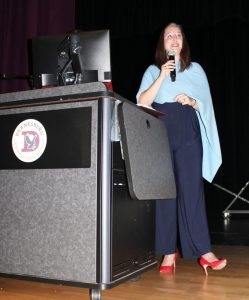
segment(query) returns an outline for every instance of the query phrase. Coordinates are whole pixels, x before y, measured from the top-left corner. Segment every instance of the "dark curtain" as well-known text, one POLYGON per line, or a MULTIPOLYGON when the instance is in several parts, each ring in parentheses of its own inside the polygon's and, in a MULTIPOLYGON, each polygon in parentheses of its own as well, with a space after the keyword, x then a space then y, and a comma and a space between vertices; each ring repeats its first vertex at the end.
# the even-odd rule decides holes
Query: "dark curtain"
MULTIPOLYGON (((143 73, 149 64, 153 63, 154 53, 159 32, 165 24, 171 21, 175 21, 183 25, 191 48, 192 60, 200 63, 206 72, 210 85, 220 138, 223 157, 223 163, 216 176, 214 182, 231 191, 237 193, 249 178, 248 166, 249 162, 248 154, 249 150, 248 136, 249 126, 249 104, 248 89, 249 85, 248 74, 249 64, 248 59, 249 47, 247 42, 249 35, 249 2, 245 0, 229 0, 225 2, 220 1, 174 0, 135 1, 130 0, 113 2, 107 1, 86 0, 84 1, 76 0, 76 28, 83 30, 93 30, 109 28, 111 33, 111 49, 113 85, 116 92, 130 100, 136 102, 135 98, 143 73)), ((208 211, 209 215, 221 215, 222 211, 231 201, 233 196, 213 184, 205 182, 208 211)), ((238 200, 232 208, 248 209, 248 203, 238 200)), ((249 196, 249 191, 245 190, 241 196, 245 197, 249 196)))
POLYGON ((23 1, 15 0, 0 0, 0 38, 1 42, 0 47, 0 75, 6 74, 11 78, 15 78, 15 75, 25 79, 19 79, 0 80, 0 93, 17 91, 30 89, 30 84, 25 78, 26 75, 30 75, 29 70, 28 40, 34 36, 48 35, 64 33, 74 29, 75 23, 75 7, 74 0, 69 1, 67 0, 27 0, 23 1))

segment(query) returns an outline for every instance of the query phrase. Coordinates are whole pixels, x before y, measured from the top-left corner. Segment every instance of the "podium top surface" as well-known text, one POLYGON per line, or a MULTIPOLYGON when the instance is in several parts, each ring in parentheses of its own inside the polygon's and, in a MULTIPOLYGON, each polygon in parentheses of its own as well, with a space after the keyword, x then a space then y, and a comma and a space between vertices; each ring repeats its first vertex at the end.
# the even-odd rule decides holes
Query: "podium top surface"
POLYGON ((7 103, 26 100, 38 99, 49 98, 69 96, 74 96, 83 94, 96 93, 101 93, 108 92, 106 86, 101 82, 96 82, 92 83, 88 83, 73 85, 45 88, 16 92, 0 94, 0 103, 7 103))

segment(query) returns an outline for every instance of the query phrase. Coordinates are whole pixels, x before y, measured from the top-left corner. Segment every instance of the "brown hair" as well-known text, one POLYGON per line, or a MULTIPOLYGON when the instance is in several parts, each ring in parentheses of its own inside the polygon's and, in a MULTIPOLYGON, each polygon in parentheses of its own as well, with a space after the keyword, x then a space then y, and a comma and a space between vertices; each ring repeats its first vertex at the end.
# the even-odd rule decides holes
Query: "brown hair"
POLYGON ((182 48, 180 54, 180 71, 183 71, 190 66, 191 62, 190 49, 184 32, 182 26, 173 22, 172 22, 167 25, 164 28, 161 32, 158 41, 155 53, 155 63, 159 69, 161 68, 162 64, 164 64, 168 60, 164 46, 164 35, 166 28, 172 25, 178 27, 180 30, 182 35, 183 41, 182 48))

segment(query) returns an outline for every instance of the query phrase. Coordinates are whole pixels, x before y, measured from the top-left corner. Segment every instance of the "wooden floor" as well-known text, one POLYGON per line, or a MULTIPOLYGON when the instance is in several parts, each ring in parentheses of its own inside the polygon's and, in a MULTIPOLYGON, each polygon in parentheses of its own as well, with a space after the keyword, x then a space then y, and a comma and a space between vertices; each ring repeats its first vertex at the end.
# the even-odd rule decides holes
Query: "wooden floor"
MULTIPOLYGON (((158 299, 156 300, 175 299, 173 300, 186 299, 211 300, 216 299, 222 300, 227 299, 232 299, 249 300, 249 246, 214 246, 215 253, 220 257, 226 257, 228 261, 228 265, 224 270, 218 271, 209 270, 209 276, 205 277, 204 273, 195 260, 189 260, 177 259, 176 273, 160 275, 157 268, 155 268, 142 274, 140 279, 135 282, 129 280, 111 289, 102 291, 101 300, 131 299, 137 300, 158 299)), ((23 281, 19 280, 0 278, 0 300, 80 300, 89 299, 89 290, 81 288, 50 284, 23 281)))

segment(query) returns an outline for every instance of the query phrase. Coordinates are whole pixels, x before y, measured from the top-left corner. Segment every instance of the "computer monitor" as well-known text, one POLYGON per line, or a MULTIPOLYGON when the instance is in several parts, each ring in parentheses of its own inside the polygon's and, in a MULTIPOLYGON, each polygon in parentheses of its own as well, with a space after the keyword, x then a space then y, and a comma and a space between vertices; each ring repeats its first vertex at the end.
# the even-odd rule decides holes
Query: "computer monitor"
POLYGON ((31 61, 31 69, 33 80, 33 85, 35 88, 44 86, 67 85, 99 81, 102 82, 111 82, 111 65, 110 42, 110 33, 108 29, 104 30, 88 31, 78 31, 76 30, 68 34, 44 36, 35 37, 31 39, 31 52, 32 56, 31 61))

